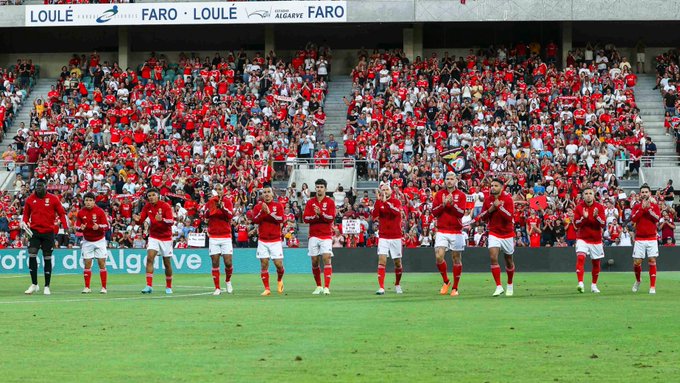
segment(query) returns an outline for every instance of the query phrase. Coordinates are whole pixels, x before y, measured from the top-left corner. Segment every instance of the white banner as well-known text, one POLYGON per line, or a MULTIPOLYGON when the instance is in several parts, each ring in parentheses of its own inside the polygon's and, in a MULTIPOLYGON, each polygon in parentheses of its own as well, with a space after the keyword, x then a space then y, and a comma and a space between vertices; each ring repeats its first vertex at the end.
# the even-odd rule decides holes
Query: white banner
POLYGON ((49 26, 147 25, 218 24, 266 24, 289 23, 334 23, 347 21, 347 6, 345 1, 260 1, 256 2, 234 2, 148 3, 116 4, 49 5, 26 5, 25 25, 42 27, 49 26))
POLYGON ((344 219, 343 218, 342 223, 343 234, 359 234, 361 230, 361 227, 360 220, 352 219, 344 219))
POLYGON ((193 247, 201 247, 201 248, 205 247, 206 234, 204 233, 189 233, 188 236, 188 246, 193 247))

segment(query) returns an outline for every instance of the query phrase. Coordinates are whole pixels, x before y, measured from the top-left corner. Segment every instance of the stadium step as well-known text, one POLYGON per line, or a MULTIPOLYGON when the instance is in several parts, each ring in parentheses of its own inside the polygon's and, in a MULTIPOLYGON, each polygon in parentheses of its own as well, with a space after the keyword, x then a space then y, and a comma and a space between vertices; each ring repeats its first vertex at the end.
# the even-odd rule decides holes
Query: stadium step
MULTIPOLYGON (((13 122, 5 136, 4 140, 0 144, 0 153, 4 153, 13 143, 22 121, 26 127, 30 127, 30 116, 33 109, 34 102, 37 98, 46 99, 47 94, 50 90, 52 85, 56 85, 58 79, 54 78, 42 78, 37 80, 30 94, 26 97, 13 122)), ((3 171, 0 174, 0 190, 12 190, 15 177, 15 171, 3 171)))
POLYGON ((674 137, 665 135, 663 101, 660 92, 652 89, 656 84, 656 76, 652 74, 643 74, 638 76, 638 82, 635 88, 635 99, 644 123, 645 131, 657 146, 657 156, 671 156, 676 155, 675 149, 676 145, 674 137))
POLYGON ((333 134, 339 145, 337 155, 339 157, 344 157, 344 143, 342 135, 342 129, 344 128, 346 121, 347 107, 343 100, 343 97, 349 97, 352 90, 352 80, 346 77, 337 77, 334 81, 330 82, 326 101, 324 107, 327 117, 327 121, 324 130, 324 135, 323 139, 327 140, 330 134, 333 134))
POLYGON ((307 246, 308 245, 309 233, 309 225, 304 223, 299 223, 298 226, 298 230, 297 237, 300 242, 300 247, 303 248, 307 246))

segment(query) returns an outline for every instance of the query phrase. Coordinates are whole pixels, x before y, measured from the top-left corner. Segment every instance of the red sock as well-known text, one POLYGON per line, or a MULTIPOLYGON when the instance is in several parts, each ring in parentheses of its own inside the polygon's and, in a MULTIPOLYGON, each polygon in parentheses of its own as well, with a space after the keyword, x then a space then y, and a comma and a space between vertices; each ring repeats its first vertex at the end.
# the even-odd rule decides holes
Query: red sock
POLYGON ((269 281, 269 274, 268 270, 262 270, 261 273, 261 277, 265 290, 270 290, 269 281))
POLYGON ((501 286, 501 276, 500 278, 501 272, 500 267, 497 263, 496 265, 491 265, 491 271, 495 282, 497 286, 501 286))
POLYGON ((319 287, 321 286, 321 275, 320 277, 321 272, 320 267, 313 267, 312 270, 315 282, 316 282, 316 286, 319 287))
POLYGON ((401 278, 403 273, 403 268, 401 267, 397 268, 396 267, 394 271, 395 273, 395 285, 400 285, 401 278))
POLYGON ((378 279, 379 287, 382 289, 384 289, 385 271, 385 266, 383 265, 378 265, 378 279))
POLYGON ((225 271, 226 277, 225 282, 229 283, 231 280, 231 279, 233 272, 233 266, 229 266, 231 267, 225 267, 225 271))
POLYGON ((152 287, 153 283, 153 273, 147 273, 146 276, 146 280, 147 286, 152 287))
POLYGON ((578 282, 582 283, 584 279, 584 267, 586 256, 584 253, 577 253, 576 274, 577 274, 578 282))
POLYGON ((591 260, 592 264, 592 270, 591 275, 592 273, 592 283, 595 284, 597 283, 599 275, 601 268, 600 259, 594 259, 596 260, 591 260))
POLYGON ((282 267, 281 269, 277 269, 277 280, 278 282, 282 281, 283 276, 285 272, 285 269, 282 267))
POLYGON ((166 276, 166 288, 172 288, 172 276, 166 276))
POLYGON ((220 271, 219 267, 215 267, 217 268, 212 268, 212 276, 215 288, 216 289, 220 289, 220 271))
POLYGON ((453 281, 454 279, 453 285, 453 289, 458 289, 458 285, 461 277, 463 267, 462 264, 454 264, 453 267, 453 281))
POLYGON ((657 267, 656 263, 652 263, 654 264, 649 264, 650 285, 650 287, 655 288, 656 281, 657 267))
POLYGON ((84 269, 84 273, 83 271, 85 286, 86 288, 90 288, 91 279, 91 275, 92 275, 91 269, 84 269))
POLYGON ((107 280, 108 274, 107 269, 103 268, 105 269, 100 269, 100 276, 102 288, 107 288, 107 280))
POLYGON ((515 269, 514 265, 511 269, 506 268, 507 279, 507 283, 508 285, 512 285, 513 284, 513 280, 515 269))
POLYGON ((641 275, 642 269, 641 265, 634 265, 634 271, 636 280, 639 284, 641 281, 641 275))
POLYGON ((324 266, 324 287, 329 289, 331 280, 332 274, 332 265, 330 264, 324 266))
POLYGON ((442 277, 443 281, 443 283, 448 284, 450 281, 447 274, 447 269, 448 269, 446 261, 445 260, 441 263, 438 263, 436 264, 439 271, 442 277))

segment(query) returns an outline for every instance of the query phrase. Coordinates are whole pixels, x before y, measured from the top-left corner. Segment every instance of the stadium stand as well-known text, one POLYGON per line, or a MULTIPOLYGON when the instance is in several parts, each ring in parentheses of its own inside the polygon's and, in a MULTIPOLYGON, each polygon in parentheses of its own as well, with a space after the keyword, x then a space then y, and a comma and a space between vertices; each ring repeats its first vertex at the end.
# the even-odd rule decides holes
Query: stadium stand
MULTIPOLYGON (((360 51, 350 77, 351 93, 341 100, 329 100, 330 48, 309 43, 286 62, 270 52, 266 55, 239 50, 207 57, 180 55, 175 61, 155 52, 132 70, 101 60, 98 53, 73 56, 44 100, 35 103, 29 126, 23 128, 13 153, 37 164, 15 182, 16 195, 4 194, 9 233, 6 246, 24 246, 15 221, 36 177, 48 179, 50 189, 61 196, 72 220, 80 204, 78 196, 91 189, 98 193, 97 203, 111 214, 114 223, 110 238, 112 247, 144 247, 145 228, 130 223, 132 212, 139 208, 138 198, 152 185, 173 203, 177 220, 174 230, 177 246, 185 246, 188 233, 205 231, 204 207, 214 182, 226 183, 235 202, 234 241, 242 248, 256 243, 254 226, 244 214, 257 199, 257 189, 265 183, 290 179, 293 164, 303 161, 320 170, 351 166, 365 183, 332 187, 338 210, 333 241, 335 247, 375 246, 380 228, 369 219, 374 195, 371 189, 380 182, 390 182, 406 207, 403 244, 408 247, 432 246, 436 227, 431 211, 433 194, 443 186, 444 175, 458 165, 469 199, 465 220, 468 224, 478 213, 491 177, 514 178, 507 186, 517 205, 515 217, 518 246, 565 246, 573 244, 572 210, 582 185, 593 184, 602 201, 607 201, 609 226, 604 239, 610 244, 624 244, 629 240, 631 204, 638 198, 620 184, 639 172, 647 134, 635 99, 636 76, 627 60, 615 49, 595 49, 588 60, 589 46, 570 52, 565 69, 556 68, 556 45, 551 43, 543 49, 535 43, 475 50, 457 58, 444 52, 410 62, 402 50, 360 51), (337 143, 326 137, 326 102, 344 105, 346 123, 327 129, 337 134, 337 143), (342 234, 342 219, 359 219, 360 234, 342 234), (534 202, 541 206, 537 214, 532 213, 534 202), (340 165, 332 158, 343 157, 340 165)), ((306 225, 301 224, 301 211, 311 194, 307 183, 291 181, 278 195, 286 207, 286 223, 281 233, 289 247, 296 247, 306 240, 306 225)), ((486 235, 483 225, 468 229, 469 246, 485 246, 486 235)), ((62 247, 78 246, 81 238, 60 228, 59 243, 62 247)), ((673 226, 660 229, 660 240, 674 242, 673 226)), ((671 223, 677 216, 674 209, 662 205, 671 223)))

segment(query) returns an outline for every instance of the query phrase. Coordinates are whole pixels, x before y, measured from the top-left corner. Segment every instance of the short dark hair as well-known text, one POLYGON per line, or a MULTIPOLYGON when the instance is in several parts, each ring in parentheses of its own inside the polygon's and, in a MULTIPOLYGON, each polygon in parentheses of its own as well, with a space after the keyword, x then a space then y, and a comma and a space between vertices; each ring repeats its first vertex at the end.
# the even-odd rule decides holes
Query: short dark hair
POLYGON ((160 195, 160 193, 158 189, 154 187, 153 187, 149 189, 148 189, 145 194, 148 196, 151 193, 156 193, 160 195))
POLYGON ((271 183, 267 182, 263 184, 262 189, 268 188, 272 188, 272 187, 271 183))
POLYGON ((90 199, 95 200, 95 196, 94 193, 90 192, 89 192, 85 194, 83 198, 84 200, 86 199, 90 199))
POLYGON ((641 186, 640 187, 640 191, 644 190, 642 189, 648 189, 651 193, 651 189, 650 186, 646 183, 645 183, 641 186))
POLYGON ((40 184, 46 185, 46 180, 42 179, 38 179, 35 184, 37 185, 40 184))
POLYGON ((322 186, 327 187, 327 181, 324 179, 320 178, 315 181, 315 185, 324 185, 322 186))
POLYGON ((493 178, 491 181, 491 183, 496 182, 502 185, 505 183, 499 178, 493 178))

